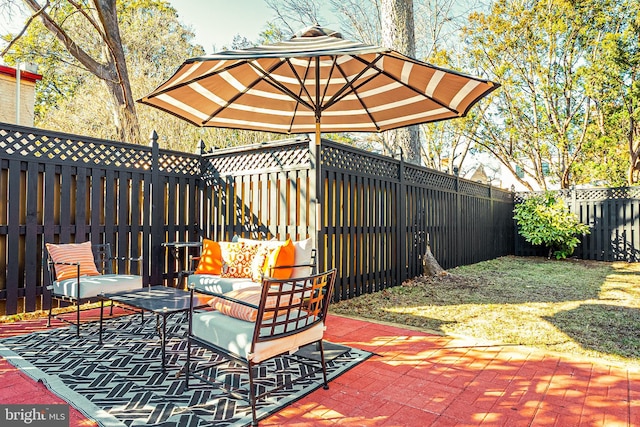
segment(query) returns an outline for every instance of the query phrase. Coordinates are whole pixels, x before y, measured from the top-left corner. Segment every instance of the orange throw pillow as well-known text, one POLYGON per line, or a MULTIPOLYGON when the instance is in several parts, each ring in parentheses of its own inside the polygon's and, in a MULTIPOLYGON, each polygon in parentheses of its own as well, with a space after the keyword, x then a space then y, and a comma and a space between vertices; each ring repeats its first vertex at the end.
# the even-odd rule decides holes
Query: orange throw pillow
POLYGON ((291 239, 287 239, 282 245, 271 253, 265 264, 265 274, 266 276, 278 279, 287 279, 291 277, 292 272, 295 259, 295 247, 291 239), (290 268, 273 268, 276 267, 283 267, 283 265, 290 268))
POLYGON ((207 239, 203 239, 203 246, 198 264, 194 274, 205 274, 220 275, 221 273, 223 263, 222 258, 220 244, 217 242, 207 239))
MULTIPOLYGON (((92 243, 89 241, 82 243, 56 244, 46 243, 47 250, 53 262, 80 263, 80 276, 100 275, 96 267, 92 250, 92 243)), ((55 264, 56 280, 59 281, 77 277, 78 270, 76 265, 65 265, 55 264)))

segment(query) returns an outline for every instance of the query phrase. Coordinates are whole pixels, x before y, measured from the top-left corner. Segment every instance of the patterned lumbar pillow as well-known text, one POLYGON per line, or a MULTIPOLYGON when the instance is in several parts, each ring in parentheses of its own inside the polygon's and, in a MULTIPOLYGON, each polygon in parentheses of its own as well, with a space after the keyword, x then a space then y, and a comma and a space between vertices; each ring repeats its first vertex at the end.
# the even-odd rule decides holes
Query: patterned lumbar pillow
MULTIPOLYGON (((231 291, 224 294, 224 296, 234 300, 227 299, 223 297, 214 297, 209 301, 209 305, 220 312, 231 317, 251 322, 255 322, 257 317, 257 308, 260 302, 262 289, 262 286, 250 286, 240 289, 231 291), (233 300, 241 301, 253 305, 252 307, 233 300)), ((300 300, 299 296, 290 295, 287 297, 281 296, 287 300, 280 299, 280 305, 298 304, 300 300)), ((278 296, 268 296, 264 306, 269 309, 277 307, 278 303, 278 296)), ((275 311, 265 311, 264 318, 269 319, 274 316, 275 311)))
POLYGON ((280 246, 282 245, 282 242, 274 241, 268 241, 266 242, 262 242, 258 245, 258 249, 252 261, 251 268, 251 277, 254 282, 261 282, 262 278, 266 275, 265 266, 269 258, 274 251, 278 251, 280 246))
POLYGON ((220 245, 223 263, 220 276, 224 278, 251 278, 252 274, 251 267, 252 261, 258 250, 258 245, 252 244, 245 244, 241 242, 236 243, 232 242, 219 243, 220 245))

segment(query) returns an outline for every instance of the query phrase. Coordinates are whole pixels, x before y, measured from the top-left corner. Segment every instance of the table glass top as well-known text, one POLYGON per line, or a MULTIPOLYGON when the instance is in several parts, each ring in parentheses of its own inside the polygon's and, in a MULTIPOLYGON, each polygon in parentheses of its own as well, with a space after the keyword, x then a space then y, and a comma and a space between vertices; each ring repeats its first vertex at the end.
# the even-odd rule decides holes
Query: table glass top
MULTIPOLYGON (((160 314, 164 312, 169 313, 188 310, 190 306, 190 292, 180 289, 159 285, 155 286, 145 287, 138 290, 114 293, 106 293, 102 295, 103 298, 129 305, 129 306, 142 309, 160 314)), ((201 298, 194 302, 195 307, 205 305, 201 298)))

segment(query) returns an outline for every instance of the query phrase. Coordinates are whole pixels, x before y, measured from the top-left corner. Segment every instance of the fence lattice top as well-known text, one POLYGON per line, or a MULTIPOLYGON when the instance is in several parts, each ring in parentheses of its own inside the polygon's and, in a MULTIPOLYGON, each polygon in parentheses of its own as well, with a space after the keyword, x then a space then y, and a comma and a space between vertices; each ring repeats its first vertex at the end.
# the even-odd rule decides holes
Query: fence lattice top
POLYGON ((308 141, 300 141, 296 143, 286 145, 280 144, 259 145, 243 147, 243 151, 233 150, 215 150, 211 153, 204 155, 205 161, 203 165, 204 169, 202 175, 203 180, 230 175, 247 174, 253 171, 261 170, 268 171, 275 171, 291 169, 302 167, 308 167, 309 161, 309 148, 308 141))
POLYGON ((397 161, 395 162, 373 156, 369 153, 362 153, 350 147, 338 146, 333 145, 329 142, 323 145, 322 156, 322 166, 341 170, 356 171, 361 174, 382 178, 397 180, 399 175, 399 165, 397 161))
MULTIPOLYGON (((152 148, 134 144, 127 144, 74 135, 42 130, 4 124, 0 129, 0 153, 6 153, 7 157, 21 156, 27 158, 62 162, 76 165, 95 166, 111 168, 149 171, 153 162, 152 155, 152 148)), ((200 174, 199 156, 182 153, 162 150, 159 154, 158 164, 161 170, 183 175, 196 176, 200 174)))
MULTIPOLYGON (((572 189, 555 190, 550 192, 563 198, 568 201, 575 200, 576 202, 583 201, 598 201, 624 199, 640 199, 640 187, 619 187, 615 188, 600 188, 572 189)), ((536 194, 544 194, 544 192, 524 192, 515 194, 515 203, 522 203, 526 198, 536 194)))

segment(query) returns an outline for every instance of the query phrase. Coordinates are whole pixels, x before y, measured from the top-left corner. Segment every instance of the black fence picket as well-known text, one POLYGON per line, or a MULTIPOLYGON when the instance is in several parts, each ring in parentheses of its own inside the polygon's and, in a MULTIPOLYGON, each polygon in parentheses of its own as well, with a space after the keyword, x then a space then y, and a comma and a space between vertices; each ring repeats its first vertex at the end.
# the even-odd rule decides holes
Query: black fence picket
POLYGON ((148 147, 0 123, 0 315, 48 308, 46 294, 47 279, 43 264, 44 242, 110 242, 117 256, 142 255, 144 263, 139 267, 119 261, 119 272, 128 269, 143 276, 144 284, 176 284, 178 265, 161 243, 173 241, 228 240, 235 236, 300 240, 309 237, 315 239, 320 269, 338 268, 335 299, 344 299, 398 285, 422 272, 422 259, 428 243, 437 259, 446 268, 514 253, 514 228, 511 216, 513 201, 510 192, 455 177, 324 139, 319 150, 320 171, 315 170, 317 147, 307 137, 221 150, 189 154, 159 149, 155 133, 148 147))
MULTIPOLYGON (((588 225, 590 229, 590 233, 582 237, 573 255, 577 258, 604 261, 617 261, 640 262, 640 187, 619 187, 615 188, 593 188, 561 190, 552 192, 561 198, 571 211, 576 214, 581 222, 588 225)), ((532 256, 530 255, 547 256, 545 249, 540 247, 535 247, 528 243, 520 236, 516 234, 515 255, 532 256)), ((515 199, 516 203, 520 202, 531 193, 517 193, 515 199)))
POLYGON ((61 243, 91 241, 95 243, 111 243, 115 256, 143 256, 142 266, 118 261, 117 270, 142 274, 145 284, 161 284, 177 275, 173 261, 160 245, 164 241, 198 239, 201 233, 197 222, 187 215, 199 215, 200 171, 200 155, 158 150, 156 141, 152 141, 152 147, 147 147, 0 123, 0 314, 12 314, 48 308, 48 298, 43 298, 48 279, 43 262, 43 249, 46 242, 61 243))

